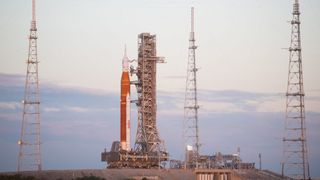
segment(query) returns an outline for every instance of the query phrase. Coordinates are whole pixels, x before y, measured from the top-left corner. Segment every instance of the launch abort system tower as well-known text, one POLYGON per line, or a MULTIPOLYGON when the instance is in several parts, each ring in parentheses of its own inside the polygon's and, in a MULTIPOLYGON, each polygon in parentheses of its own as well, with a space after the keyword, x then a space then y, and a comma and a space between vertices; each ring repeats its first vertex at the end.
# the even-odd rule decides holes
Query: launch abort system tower
POLYGON ((148 33, 141 33, 138 37, 138 54, 137 67, 135 68, 131 65, 130 71, 132 76, 136 74, 137 80, 130 83, 136 86, 138 99, 135 101, 131 101, 136 103, 138 112, 138 122, 137 131, 134 149, 129 151, 118 147, 120 147, 119 142, 114 142, 110 152, 102 152, 102 161, 107 161, 109 168, 119 168, 123 167, 136 168, 144 168, 161 167, 160 163, 168 160, 168 154, 165 149, 163 141, 160 138, 156 123, 157 104, 156 103, 156 64, 164 61, 164 59, 156 56, 156 36, 148 33))
POLYGON ((303 80, 302 60, 301 51, 300 24, 300 17, 299 4, 298 0, 295 0, 293 7, 293 18, 291 22, 292 27, 291 38, 291 42, 289 50, 290 55, 289 58, 289 68, 287 90, 286 110, 285 133, 283 140, 283 150, 282 173, 283 176, 287 176, 298 179, 309 179, 310 177, 308 158, 307 141, 305 119, 305 112, 303 80))

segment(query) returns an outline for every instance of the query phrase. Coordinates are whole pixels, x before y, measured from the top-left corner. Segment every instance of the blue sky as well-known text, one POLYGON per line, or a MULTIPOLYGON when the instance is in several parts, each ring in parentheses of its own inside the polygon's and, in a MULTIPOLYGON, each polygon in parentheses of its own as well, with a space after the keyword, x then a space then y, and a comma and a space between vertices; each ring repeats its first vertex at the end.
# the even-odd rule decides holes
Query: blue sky
MULTIPOLYGON (((203 145, 201 151, 210 154, 217 151, 225 153, 234 153, 239 145, 244 160, 256 162, 259 151, 265 158, 264 167, 279 172, 282 149, 281 141, 283 126, 288 65, 288 52, 281 49, 289 46, 291 26, 287 21, 291 20, 292 0, 201 0, 197 1, 177 0, 139 0, 135 1, 119 0, 43 0, 37 2, 38 36, 38 50, 40 65, 43 154, 44 169, 102 168, 104 164, 100 163, 100 151, 118 137, 118 115, 121 62, 125 43, 129 58, 133 59, 137 57, 137 35, 142 32, 150 32, 157 35, 157 55, 166 57, 167 63, 158 65, 158 122, 161 136, 166 142, 167 148, 174 158, 180 159, 182 155, 180 137, 180 130, 182 126, 184 93, 191 5, 195 6, 195 24, 197 51, 197 63, 200 68, 198 80, 200 111, 200 138, 203 145)), ((1 136, 0 171, 11 171, 16 169, 17 143, 21 118, 21 104, 26 66, 29 30, 31 15, 31 0, 0 1, 0 94, 0 129, 1 136)), ((319 143, 320 95, 320 79, 318 67, 320 67, 318 44, 320 40, 320 0, 302 0, 301 7, 303 63, 309 144, 311 168, 313 174, 319 177, 320 147, 319 143)))

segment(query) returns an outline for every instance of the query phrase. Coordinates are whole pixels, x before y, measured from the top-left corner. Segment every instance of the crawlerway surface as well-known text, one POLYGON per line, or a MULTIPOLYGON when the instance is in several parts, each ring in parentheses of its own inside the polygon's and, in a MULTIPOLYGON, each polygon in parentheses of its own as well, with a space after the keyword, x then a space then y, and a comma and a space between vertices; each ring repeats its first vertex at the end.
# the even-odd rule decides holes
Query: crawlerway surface
MULTIPOLYGON (((37 171, 27 171, 19 173, 23 177, 31 176, 35 179, 48 180, 74 180, 79 178, 88 177, 93 177, 97 179, 114 180, 127 180, 131 179, 138 180, 146 179, 151 180, 195 180, 199 178, 202 179, 199 174, 197 176, 196 171, 191 170, 175 169, 113 169, 84 169, 80 170, 44 170, 39 172, 37 171)), ((231 180, 253 179, 262 180, 279 180, 283 178, 280 175, 266 170, 261 171, 254 169, 249 170, 232 170, 231 180)), ((0 175, 14 175, 18 174, 17 172, 7 172, 3 173, 0 173, 0 175)))

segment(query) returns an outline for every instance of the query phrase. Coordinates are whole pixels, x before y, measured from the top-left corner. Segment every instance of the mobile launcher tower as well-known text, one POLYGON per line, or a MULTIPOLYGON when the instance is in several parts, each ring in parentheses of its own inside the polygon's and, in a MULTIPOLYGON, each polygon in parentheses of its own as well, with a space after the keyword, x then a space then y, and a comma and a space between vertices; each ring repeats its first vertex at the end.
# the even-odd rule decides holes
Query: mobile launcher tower
MULTIPOLYGON (((121 90, 121 108, 120 106, 121 118, 120 129, 121 143, 118 141, 113 142, 110 152, 105 151, 101 153, 101 160, 108 162, 108 168, 121 168, 125 167, 130 168, 161 168, 161 162, 168 160, 168 154, 165 149, 164 142, 160 139, 156 124, 156 115, 157 111, 156 100, 156 67, 157 63, 163 63, 165 58, 156 56, 156 36, 148 33, 141 33, 138 37, 138 59, 136 69, 132 65, 130 68, 130 72, 131 76, 135 75, 137 80, 133 81, 129 80, 131 85, 136 85, 138 100, 132 101, 136 103, 138 112, 138 123, 136 138, 134 148, 131 148, 129 143, 130 139, 124 139, 124 137, 129 137, 130 131, 130 120, 125 120, 130 118, 130 110, 123 110, 123 108, 131 108, 125 103, 128 103, 128 96, 129 92, 121 90), (127 112, 125 116, 123 114, 127 112)), ((131 89, 124 87, 128 78, 123 79, 122 76, 121 85, 121 89, 131 89)), ((125 54, 123 65, 127 67, 129 61, 125 54)), ((123 68, 123 73, 129 69, 123 68)))

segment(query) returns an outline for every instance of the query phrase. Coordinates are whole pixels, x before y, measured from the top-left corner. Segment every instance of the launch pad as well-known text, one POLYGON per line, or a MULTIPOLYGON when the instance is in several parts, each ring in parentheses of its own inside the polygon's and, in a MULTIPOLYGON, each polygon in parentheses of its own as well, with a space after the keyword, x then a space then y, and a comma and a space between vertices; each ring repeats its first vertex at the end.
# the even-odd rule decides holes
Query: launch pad
POLYGON ((156 124, 156 115, 157 111, 156 96, 156 64, 164 62, 164 58, 156 56, 156 36, 149 33, 141 33, 138 37, 138 58, 136 68, 132 64, 130 67, 130 76, 136 75, 137 80, 132 81, 127 77, 128 71, 128 65, 129 61, 125 54, 123 61, 123 70, 121 82, 120 131, 120 138, 121 142, 117 141, 113 142, 110 152, 105 151, 101 153, 101 160, 108 162, 108 168, 121 168, 125 167, 132 168, 161 168, 161 162, 168 161, 168 154, 165 149, 164 142, 160 139, 156 124), (134 148, 130 148, 130 102, 136 102, 138 113, 138 124, 134 148), (130 100, 130 85, 135 85, 137 92, 138 100, 130 100), (130 84, 126 83, 130 80, 130 84))
POLYGON ((153 168, 161 168, 161 162, 169 160, 168 159, 168 154, 165 152, 156 152, 146 153, 139 151, 129 151, 123 150, 118 146, 120 145, 118 141, 114 141, 112 145, 110 152, 102 152, 101 157, 101 161, 106 161, 108 164, 108 168, 148 168, 146 169, 153 168))

